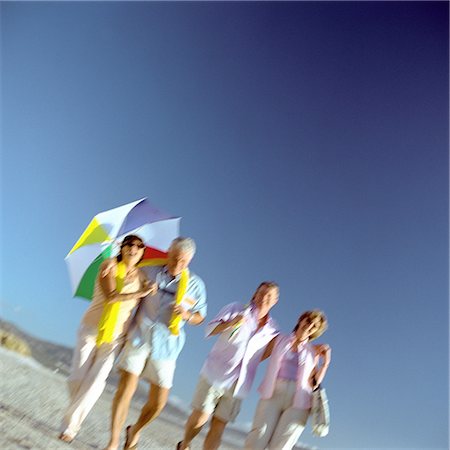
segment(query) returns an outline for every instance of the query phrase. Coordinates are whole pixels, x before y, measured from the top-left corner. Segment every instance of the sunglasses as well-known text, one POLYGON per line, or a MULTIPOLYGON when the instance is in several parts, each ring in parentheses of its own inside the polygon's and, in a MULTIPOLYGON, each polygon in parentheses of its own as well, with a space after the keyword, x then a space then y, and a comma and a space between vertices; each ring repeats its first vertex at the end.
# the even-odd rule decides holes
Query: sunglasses
POLYGON ((126 246, 131 247, 135 246, 139 248, 139 249, 143 249, 145 248, 145 244, 144 244, 140 242, 133 242, 131 243, 127 243, 123 245, 126 246))

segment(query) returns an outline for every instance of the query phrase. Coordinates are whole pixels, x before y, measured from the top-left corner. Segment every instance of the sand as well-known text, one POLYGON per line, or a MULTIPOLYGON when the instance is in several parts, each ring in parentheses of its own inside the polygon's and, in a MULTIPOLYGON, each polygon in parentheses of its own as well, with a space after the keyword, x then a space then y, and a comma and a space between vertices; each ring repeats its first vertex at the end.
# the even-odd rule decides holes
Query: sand
MULTIPOLYGON (((68 396, 66 390, 66 377, 42 366, 31 358, 18 355, 0 347, 0 450, 27 449, 39 450, 58 449, 74 450, 83 449, 103 449, 108 443, 110 410, 113 394, 113 388, 109 385, 85 421, 81 430, 74 441, 70 445, 58 440, 60 421, 68 402, 68 396)), ((177 442, 181 439, 184 423, 178 423, 181 420, 164 413, 142 432, 139 449, 174 449, 177 442)), ((131 423, 137 418, 142 401, 133 401, 127 423, 131 423)), ((201 449, 203 439, 199 436, 192 446, 193 450, 201 449)), ((233 449, 228 445, 223 445, 220 449, 233 449)))

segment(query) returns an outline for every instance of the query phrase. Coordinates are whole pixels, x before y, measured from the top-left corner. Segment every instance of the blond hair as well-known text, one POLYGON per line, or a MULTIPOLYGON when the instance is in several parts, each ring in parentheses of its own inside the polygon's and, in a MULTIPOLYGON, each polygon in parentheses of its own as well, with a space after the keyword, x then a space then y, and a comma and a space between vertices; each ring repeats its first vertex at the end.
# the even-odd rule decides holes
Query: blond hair
POLYGON ((293 330, 294 334, 299 327, 301 321, 306 318, 314 319, 318 317, 320 318, 320 325, 318 330, 309 336, 310 341, 318 338, 325 332, 328 327, 328 323, 327 319, 325 315, 322 311, 318 310, 313 310, 309 311, 304 311, 298 319, 298 320, 296 325, 293 330))

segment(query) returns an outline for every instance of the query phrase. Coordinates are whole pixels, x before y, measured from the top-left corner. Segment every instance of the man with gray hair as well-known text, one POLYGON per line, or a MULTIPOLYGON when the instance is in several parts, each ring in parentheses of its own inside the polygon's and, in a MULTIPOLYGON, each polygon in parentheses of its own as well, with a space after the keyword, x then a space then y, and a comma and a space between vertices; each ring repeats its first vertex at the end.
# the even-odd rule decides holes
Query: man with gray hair
POLYGON ((119 444, 121 431, 125 423, 132 397, 137 387, 140 376, 149 381, 150 385, 148 401, 143 407, 136 423, 127 427, 125 449, 136 449, 140 433, 144 426, 159 416, 167 401, 173 379, 177 358, 181 351, 185 341, 184 324, 199 325, 206 317, 206 291, 203 281, 188 269, 189 264, 194 256, 196 248, 194 239, 179 237, 174 240, 169 248, 167 264, 163 266, 149 266, 143 268, 151 282, 156 284, 157 290, 152 298, 148 297, 142 301, 136 314, 135 326, 131 329, 123 352, 118 364, 120 372, 120 381, 112 404, 111 435, 107 450, 117 450, 119 444))

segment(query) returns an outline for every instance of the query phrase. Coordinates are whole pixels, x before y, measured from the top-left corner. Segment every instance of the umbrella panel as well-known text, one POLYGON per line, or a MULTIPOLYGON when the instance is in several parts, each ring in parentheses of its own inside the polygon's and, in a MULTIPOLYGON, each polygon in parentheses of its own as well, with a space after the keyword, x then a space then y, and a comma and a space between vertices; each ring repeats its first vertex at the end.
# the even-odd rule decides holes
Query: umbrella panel
POLYGON ((74 295, 80 297, 82 297, 88 300, 92 300, 94 292, 95 285, 95 281, 98 274, 99 268, 102 262, 107 259, 111 257, 112 253, 112 245, 106 248, 101 254, 96 257, 92 263, 88 268, 84 274, 74 295))

